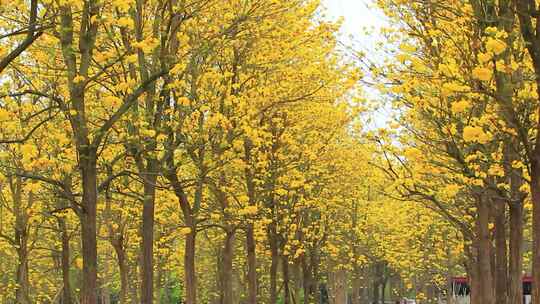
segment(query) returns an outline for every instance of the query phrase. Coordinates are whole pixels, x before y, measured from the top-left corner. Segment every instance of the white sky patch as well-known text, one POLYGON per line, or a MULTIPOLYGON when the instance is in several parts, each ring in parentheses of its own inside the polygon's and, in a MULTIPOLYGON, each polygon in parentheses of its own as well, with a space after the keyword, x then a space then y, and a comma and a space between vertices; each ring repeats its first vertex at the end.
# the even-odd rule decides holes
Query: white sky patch
MULTIPOLYGON (((360 52, 366 54, 368 61, 375 62, 379 64, 384 61, 385 53, 378 50, 377 44, 382 42, 383 38, 380 33, 381 29, 387 25, 386 19, 384 15, 376 6, 373 0, 322 0, 322 5, 325 9, 326 17, 331 20, 336 20, 343 17, 343 22, 339 39, 346 49, 350 48, 350 52, 360 52)), ((371 121, 367 127, 369 129, 375 129, 385 127, 389 122, 392 111, 389 104, 388 106, 381 106, 371 117, 371 121)), ((364 92, 367 98, 373 100, 381 98, 376 90, 365 85, 364 92)), ((362 65, 362 69, 367 68, 362 65)))
POLYGON ((332 21, 342 17, 344 18, 342 28, 342 43, 352 43, 357 46, 362 46, 367 47, 371 44, 374 44, 381 28, 385 25, 385 16, 376 7, 372 0, 323 0, 322 4, 326 9, 328 16, 332 21))

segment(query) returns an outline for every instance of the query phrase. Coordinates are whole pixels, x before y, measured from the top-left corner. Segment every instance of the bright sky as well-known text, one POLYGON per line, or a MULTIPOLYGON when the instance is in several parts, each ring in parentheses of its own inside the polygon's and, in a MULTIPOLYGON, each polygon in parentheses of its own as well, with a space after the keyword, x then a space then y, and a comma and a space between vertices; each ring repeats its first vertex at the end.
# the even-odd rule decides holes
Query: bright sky
MULTIPOLYGON (((375 6, 372 0, 322 0, 322 4, 327 10, 327 17, 332 20, 342 17, 344 18, 341 30, 341 36, 340 41, 356 51, 360 51, 369 54, 370 60, 376 60, 384 57, 384 55, 377 54, 376 49, 376 43, 381 37, 379 34, 380 30, 385 24, 385 20, 384 16, 375 6)), ((382 107, 373 114, 369 129, 382 127, 387 124, 391 112, 390 108, 382 107)), ((378 93, 368 87, 364 87, 364 92, 368 98, 377 98, 378 93)))
POLYGON ((343 40, 345 43, 349 41, 348 36, 353 36, 353 40, 357 45, 361 43, 364 49, 369 46, 363 44, 366 43, 373 43, 373 35, 371 38, 364 34, 364 30, 369 29, 371 33, 376 35, 380 27, 384 25, 384 19, 379 11, 375 8, 372 0, 322 0, 323 6, 327 8, 328 15, 332 20, 343 16, 344 22, 342 27, 343 35, 344 35, 343 40))

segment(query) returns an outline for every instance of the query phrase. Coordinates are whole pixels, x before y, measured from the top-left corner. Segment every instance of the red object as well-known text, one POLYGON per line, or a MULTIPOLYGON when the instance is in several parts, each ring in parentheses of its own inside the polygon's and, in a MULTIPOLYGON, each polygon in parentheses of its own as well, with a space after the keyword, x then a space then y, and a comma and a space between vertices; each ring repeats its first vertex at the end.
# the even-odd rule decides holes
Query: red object
MULTIPOLYGON (((453 277, 452 279, 454 283, 468 283, 468 278, 466 277, 453 277)), ((523 282, 531 283, 532 281, 532 276, 523 276, 523 282)))
POLYGON ((453 280, 453 282, 458 283, 468 283, 468 278, 466 277, 454 277, 453 280))

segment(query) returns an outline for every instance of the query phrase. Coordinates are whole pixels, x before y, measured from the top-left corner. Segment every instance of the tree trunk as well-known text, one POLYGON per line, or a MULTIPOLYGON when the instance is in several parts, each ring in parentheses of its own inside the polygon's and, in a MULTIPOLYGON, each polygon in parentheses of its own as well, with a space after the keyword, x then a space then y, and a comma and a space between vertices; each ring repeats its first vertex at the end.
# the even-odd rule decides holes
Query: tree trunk
MULTIPOLYGON (((15 299, 17 303, 26 304, 30 304, 29 290, 30 291, 28 272, 28 235, 27 231, 28 227, 28 217, 26 207, 23 207, 22 196, 22 182, 20 177, 17 177, 15 183, 11 188, 12 196, 14 204, 15 222, 14 241, 17 246, 16 250, 18 258, 16 272, 16 280, 17 286, 15 290, 15 299)), ((33 198, 32 192, 28 196, 28 202, 27 206, 31 206, 33 198)))
POLYGON ((495 229, 494 233, 495 239, 495 277, 496 303, 499 304, 507 304, 508 300, 508 254, 506 238, 506 221, 505 202, 498 200, 494 200, 495 208, 495 229))
POLYGON ((96 304, 98 300, 97 291, 97 251, 96 224, 97 186, 97 174, 95 153, 81 153, 82 170, 82 182, 83 194, 82 203, 83 209, 80 215, 81 227, 82 252, 83 264, 83 270, 81 292, 81 304, 96 304))
POLYGON ((491 266, 491 244, 489 226, 489 208, 488 201, 484 198, 479 198, 478 203, 478 212, 476 224, 478 242, 477 245, 477 252, 478 272, 481 277, 478 281, 479 297, 481 304, 494 304, 493 281, 493 274, 491 266))
POLYGON ((381 287, 381 303, 385 304, 385 298, 386 294, 385 296, 387 282, 387 278, 385 278, 382 280, 381 287))
POLYGON ((246 232, 246 244, 247 252, 248 274, 248 304, 257 304, 257 289, 258 281, 257 283, 256 260, 256 247, 254 233, 253 224, 249 222, 246 232))
POLYGON ((278 251, 278 247, 273 235, 271 235, 270 238, 271 259, 270 272, 270 299, 269 304, 276 304, 278 295, 277 292, 277 275, 279 260, 278 251))
POLYGON ((511 203, 509 207, 510 223, 510 237, 509 248, 510 252, 509 273, 509 283, 508 288, 509 304, 523 304, 522 275, 522 268, 523 236, 523 205, 520 203, 511 203))
POLYGON ((231 230, 227 231, 224 242, 222 253, 222 257, 220 265, 220 277, 221 281, 220 288, 221 286, 220 304, 233 304, 233 289, 232 285, 233 281, 233 269, 234 247, 235 232, 231 230))
POLYGON ((482 304, 480 300, 480 284, 477 282, 480 280, 480 276, 478 272, 478 261, 477 263, 476 258, 475 256, 472 260, 471 258, 469 273, 468 271, 469 278, 470 292, 470 296, 471 304, 482 304))
MULTIPOLYGON (((153 270, 153 254, 154 232, 154 218, 155 198, 157 175, 154 169, 155 166, 149 165, 145 173, 141 174, 144 184, 144 201, 142 219, 142 261, 141 274, 142 278, 141 291, 141 304, 153 304, 153 279, 154 275, 153 270)), ((150 159, 148 163, 152 163, 150 159)))
POLYGON ((284 255, 282 257, 282 265, 283 285, 283 303, 286 304, 290 304, 291 299, 290 292, 290 280, 289 269, 288 256, 284 255))
POLYGON ((62 279, 63 283, 62 304, 72 304, 71 283, 69 275, 70 269, 70 241, 65 221, 64 219, 59 217, 58 220, 58 225, 61 232, 62 251, 61 254, 62 279))
MULTIPOLYGON (((540 155, 537 155, 536 159, 532 160, 531 185, 533 208, 532 224, 533 236, 532 265, 532 282, 533 280, 532 289, 532 304, 540 304, 540 232, 540 155)), ((539 70, 536 75, 540 74, 539 70)), ((540 130, 536 131, 540 132, 540 130)))
POLYGON ((195 256, 196 244, 196 232, 195 227, 193 224, 193 219, 190 219, 188 223, 187 223, 191 230, 186 236, 185 243, 184 266, 185 276, 184 280, 186 293, 186 304, 196 304, 197 300, 196 295, 196 291, 197 287, 196 282, 195 256))
POLYGON ((303 280, 302 278, 303 286, 303 295, 304 301, 303 299, 304 304, 309 304, 314 302, 314 282, 310 265, 307 262, 307 258, 306 254, 304 254, 301 259, 302 266, 302 270, 303 280))
POLYGON ((354 304, 361 304, 361 292, 362 286, 361 273, 359 268, 358 265, 355 269, 354 277, 352 281, 352 299, 351 303, 354 304))
POLYGON ((341 269, 332 270, 329 274, 330 299, 330 303, 335 304, 347 304, 347 282, 346 273, 345 269, 339 268, 341 269))
POLYGON ((99 304, 111 304, 111 294, 108 282, 112 279, 107 275, 109 272, 109 261, 104 261, 102 264, 103 269, 102 271, 103 275, 99 279, 99 283, 98 283, 100 287, 99 292, 100 300, 99 304))
POLYGON ((315 297, 317 303, 321 303, 322 301, 321 288, 321 282, 319 270, 319 255, 318 248, 314 247, 310 255, 310 263, 312 271, 313 277, 313 287, 314 299, 315 297))
POLYGON ((28 262, 27 235, 26 230, 26 226, 22 230, 17 227, 15 234, 15 239, 19 247, 17 248, 18 260, 17 266, 16 277, 17 287, 15 291, 16 293, 16 303, 25 304, 30 304, 29 291, 28 262))
POLYGON ((128 282, 128 275, 129 277, 128 267, 126 259, 126 254, 123 247, 123 237, 117 240, 113 243, 113 247, 115 251, 117 257, 117 261, 119 270, 120 280, 120 299, 119 297, 120 304, 127 304, 127 299, 129 287, 128 282))
POLYGON ((382 282, 382 278, 383 274, 382 265, 381 263, 376 263, 374 267, 375 267, 373 285, 373 303, 380 303, 381 296, 380 293, 380 286, 382 282))

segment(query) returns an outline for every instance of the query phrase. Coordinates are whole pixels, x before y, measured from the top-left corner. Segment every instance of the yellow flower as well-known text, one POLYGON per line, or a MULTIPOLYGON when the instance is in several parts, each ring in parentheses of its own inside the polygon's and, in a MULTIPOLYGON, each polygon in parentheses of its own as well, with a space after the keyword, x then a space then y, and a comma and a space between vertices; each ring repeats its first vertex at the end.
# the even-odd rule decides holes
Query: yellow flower
POLYGON ((134 27, 134 23, 132 19, 127 17, 122 17, 116 20, 116 24, 121 27, 125 27, 132 28, 134 27))
POLYGON ((122 99, 116 96, 109 95, 109 96, 104 97, 103 101, 106 106, 117 107, 122 103, 122 99))
POLYGON ((182 227, 184 228, 180 228, 179 231, 180 235, 186 235, 190 233, 191 233, 191 228, 187 227, 182 227))
POLYGON ((501 176, 501 177, 505 175, 504 168, 498 164, 493 164, 488 170, 488 174, 494 176, 501 176))
POLYGON ((492 76, 492 72, 491 69, 483 67, 477 67, 473 69, 472 74, 473 78, 478 79, 482 81, 487 81, 491 80, 492 76))
POLYGON ((83 261, 82 258, 76 258, 74 261, 75 266, 79 269, 82 269, 83 265, 83 261))
POLYGON ((457 113, 461 113, 469 109, 470 105, 469 101, 465 100, 462 100, 452 103, 451 108, 452 112, 457 113))
POLYGON ((481 63, 485 63, 491 60, 492 56, 490 54, 484 53, 479 53, 477 57, 478 57, 478 61, 481 63))
POLYGON ((239 215, 252 215, 256 214, 258 210, 257 206, 247 206, 242 209, 238 211, 239 215))
POLYGON ((449 184, 444 188, 444 192, 450 197, 455 197, 455 195, 459 192, 461 188, 459 185, 455 184, 449 184))
POLYGON ((9 112, 4 109, 0 108, 0 121, 6 121, 10 119, 10 117, 9 112))
POLYGON ((477 142, 483 144, 488 142, 491 138, 481 127, 477 126, 466 126, 463 131, 463 140, 466 142, 477 142))
POLYGON ((507 46, 505 45, 507 44, 502 41, 497 39, 489 38, 486 43, 486 47, 487 51, 492 53, 496 55, 499 55, 505 51, 507 46))

